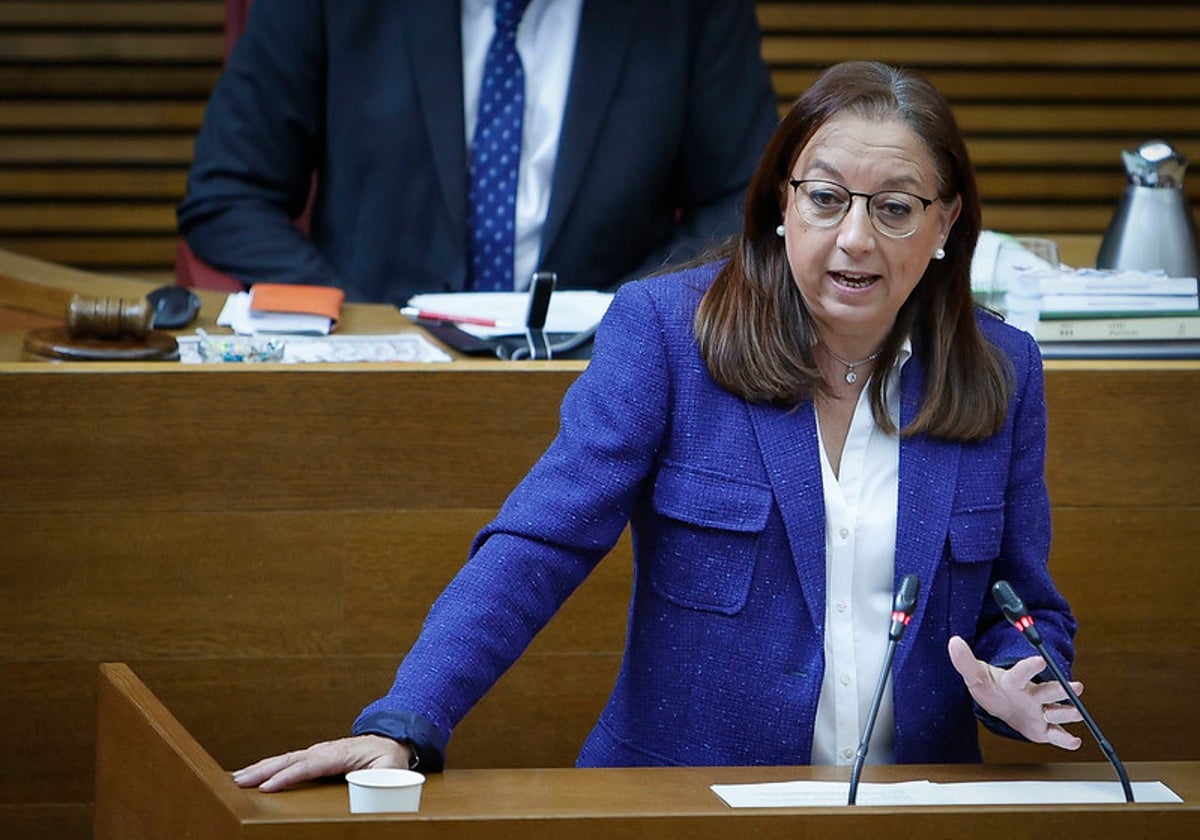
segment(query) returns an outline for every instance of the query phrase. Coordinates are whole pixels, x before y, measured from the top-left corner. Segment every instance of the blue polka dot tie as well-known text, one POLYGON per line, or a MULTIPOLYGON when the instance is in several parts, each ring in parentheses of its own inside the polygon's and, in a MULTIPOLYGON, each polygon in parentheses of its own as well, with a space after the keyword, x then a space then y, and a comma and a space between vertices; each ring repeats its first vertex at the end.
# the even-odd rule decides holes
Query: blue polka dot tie
POLYGON ((478 115, 471 150, 469 174, 469 240, 471 244, 471 289, 478 291, 510 291, 514 289, 515 212, 524 102, 524 72, 516 47, 516 30, 529 0, 497 0, 495 11, 495 33, 487 52, 481 88, 478 115))

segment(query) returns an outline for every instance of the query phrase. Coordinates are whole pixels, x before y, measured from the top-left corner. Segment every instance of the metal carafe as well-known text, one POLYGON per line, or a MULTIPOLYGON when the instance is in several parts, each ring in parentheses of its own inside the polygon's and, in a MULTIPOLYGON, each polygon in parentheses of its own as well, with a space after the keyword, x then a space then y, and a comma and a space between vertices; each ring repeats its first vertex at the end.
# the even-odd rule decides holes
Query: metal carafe
POLYGON ((1128 176, 1128 184, 1102 241, 1096 264, 1098 268, 1161 270, 1171 277, 1196 277, 1199 263, 1196 228, 1183 186, 1187 158, 1164 140, 1150 140, 1143 143, 1134 152, 1122 151, 1122 157, 1128 176))

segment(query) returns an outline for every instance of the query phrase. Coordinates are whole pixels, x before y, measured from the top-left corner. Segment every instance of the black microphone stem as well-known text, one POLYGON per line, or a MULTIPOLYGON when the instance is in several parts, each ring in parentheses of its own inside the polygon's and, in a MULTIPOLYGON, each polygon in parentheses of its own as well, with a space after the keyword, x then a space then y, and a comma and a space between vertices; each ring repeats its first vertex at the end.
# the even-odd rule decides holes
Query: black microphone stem
POLYGON ((865 760, 868 751, 868 747, 884 693, 884 687, 890 675, 891 667, 897 645, 899 640, 891 637, 886 650, 884 663, 880 673, 862 738, 856 753, 851 775, 848 798, 848 805, 856 804, 857 789, 865 760))
POLYGON ((1057 663, 1049 654, 1044 643, 1039 642, 1033 645, 1045 661, 1057 680, 1065 690, 1068 699, 1081 715, 1083 721, 1114 768, 1120 781, 1126 802, 1131 803, 1135 801, 1130 781, 1123 765, 1116 753, 1114 748, 1100 730, 1097 724, 1070 685, 1069 681, 1057 663))
POLYGON ((859 780, 868 750, 871 737, 883 696, 886 684, 890 676, 893 659, 897 645, 902 637, 914 611, 920 588, 920 582, 916 574, 907 574, 902 579, 894 599, 890 626, 888 634, 889 641, 868 714, 865 728, 859 744, 852 770, 847 805, 855 805, 859 780))
POLYGON ((1082 719, 1118 775, 1127 803, 1134 803, 1132 788, 1124 767, 1112 746, 1103 735, 1094 720, 1072 688, 1065 674, 1049 653, 1031 615, 1022 600, 1007 581, 999 580, 992 587, 993 597, 1007 619, 1014 625, 1041 656, 1064 691, 1068 699, 1080 714, 1082 719))

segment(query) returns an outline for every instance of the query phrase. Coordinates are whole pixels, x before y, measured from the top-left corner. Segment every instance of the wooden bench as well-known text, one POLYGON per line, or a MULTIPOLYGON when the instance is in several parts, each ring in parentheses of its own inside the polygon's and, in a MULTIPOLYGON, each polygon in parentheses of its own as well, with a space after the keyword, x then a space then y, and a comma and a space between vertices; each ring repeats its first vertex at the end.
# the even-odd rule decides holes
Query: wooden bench
MULTIPOLYGON (((1102 234, 1125 183, 1120 153, 1155 135, 1200 157, 1200 9, 1193 3, 863 3, 759 2, 766 56, 784 109, 825 65, 848 58, 873 58, 924 69, 956 105, 979 174, 987 227, 1014 232, 1102 234)), ((0 3, 0 247, 61 263, 109 272, 170 276, 175 235, 174 207, 181 197, 204 104, 222 66, 223 0, 13 0, 0 3)))

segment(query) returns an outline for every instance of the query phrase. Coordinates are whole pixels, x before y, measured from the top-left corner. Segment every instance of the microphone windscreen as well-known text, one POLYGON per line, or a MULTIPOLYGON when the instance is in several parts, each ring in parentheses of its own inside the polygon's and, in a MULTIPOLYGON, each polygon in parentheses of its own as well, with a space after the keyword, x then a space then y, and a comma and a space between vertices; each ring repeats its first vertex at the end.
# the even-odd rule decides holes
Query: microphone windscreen
POLYGON ((1014 623, 1027 614, 1024 603, 1007 581, 1001 580, 995 583, 992 588, 993 597, 1007 619, 1014 623))
POLYGON ((919 578, 914 574, 907 574, 902 580, 895 599, 894 606, 895 610, 911 616, 915 608, 920 588, 919 578))

